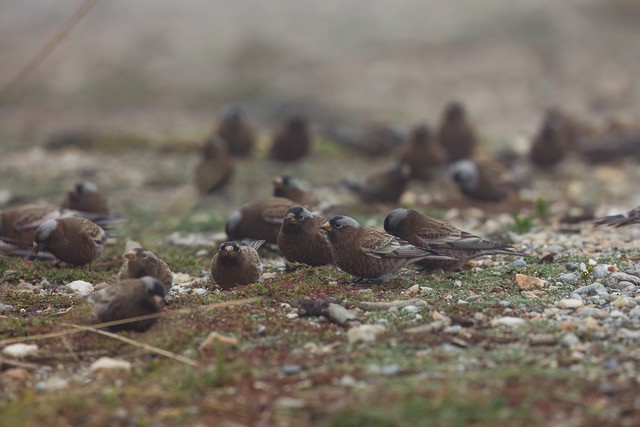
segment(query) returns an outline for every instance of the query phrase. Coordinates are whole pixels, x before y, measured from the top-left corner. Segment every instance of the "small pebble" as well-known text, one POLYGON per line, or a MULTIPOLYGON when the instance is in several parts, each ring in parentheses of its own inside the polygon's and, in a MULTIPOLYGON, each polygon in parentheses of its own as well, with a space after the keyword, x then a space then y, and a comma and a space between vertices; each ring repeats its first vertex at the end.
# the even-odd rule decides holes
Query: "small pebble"
POLYGON ((301 366, 296 364, 287 364, 282 366, 281 371, 283 374, 288 375, 294 375, 300 373, 302 370, 301 366))
POLYGON ((596 279, 601 279, 605 277, 609 272, 606 266, 598 265, 600 266, 595 266, 592 272, 591 271, 591 276, 595 278, 596 279))
POLYGON ((577 275, 573 273, 564 273, 559 276, 558 280, 564 283, 573 283, 577 281, 578 279, 577 275))
POLYGON ((557 302, 556 306, 563 309, 574 309, 583 306, 583 301, 580 299, 572 298, 568 298, 570 299, 563 299, 557 302))
POLYGON ((580 339, 572 332, 568 332, 560 338, 559 343, 561 346, 568 347, 572 347, 580 343, 580 339))
POLYGON ((525 260, 521 258, 519 259, 517 259, 512 262, 512 266, 515 268, 522 268, 526 266, 527 265, 525 260))
POLYGON ((574 263, 566 263, 565 266, 566 270, 571 271, 576 271, 578 268, 578 264, 574 263))

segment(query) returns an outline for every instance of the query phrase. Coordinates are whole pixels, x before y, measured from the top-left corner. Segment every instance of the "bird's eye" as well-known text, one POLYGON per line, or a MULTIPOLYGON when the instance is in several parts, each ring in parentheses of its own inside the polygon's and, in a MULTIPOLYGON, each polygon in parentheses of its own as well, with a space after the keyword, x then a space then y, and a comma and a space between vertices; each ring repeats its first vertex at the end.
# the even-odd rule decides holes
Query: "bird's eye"
POLYGON ((147 254, 143 253, 142 256, 143 259, 146 259, 148 257, 147 254))
POLYGON ((337 222, 334 226, 334 228, 339 229, 342 227, 342 224, 338 223, 337 222))

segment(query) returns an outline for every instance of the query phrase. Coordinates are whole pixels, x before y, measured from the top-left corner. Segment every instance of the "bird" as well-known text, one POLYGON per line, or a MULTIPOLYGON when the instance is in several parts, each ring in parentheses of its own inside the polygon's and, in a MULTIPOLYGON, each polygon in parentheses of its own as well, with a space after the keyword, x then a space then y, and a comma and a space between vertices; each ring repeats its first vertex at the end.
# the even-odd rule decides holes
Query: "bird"
POLYGON ((549 168, 555 166, 565 158, 567 153, 568 148, 571 144, 570 141, 571 135, 564 118, 558 110, 554 109, 549 109, 545 115, 540 129, 538 133, 532 141, 529 153, 530 160, 537 166, 544 168, 549 168))
POLYGON ((167 293, 170 291, 173 279, 173 274, 166 262, 156 256, 152 251, 141 248, 135 248, 123 254, 124 262, 118 274, 118 278, 121 280, 139 278, 146 276, 151 276, 159 280, 163 285, 167 293))
POLYGON ((237 240, 245 238, 256 240, 264 240, 268 243, 277 243, 277 239, 284 216, 289 208, 297 206, 298 204, 286 198, 278 197, 270 197, 250 202, 244 205, 238 210, 233 212, 229 217, 225 226, 225 230, 229 240, 237 240))
POLYGON ((411 173, 411 167, 405 164, 399 163, 395 163, 380 171, 375 172, 368 176, 361 182, 350 180, 343 181, 344 184, 352 191, 365 203, 394 203, 398 202, 407 187, 411 173))
POLYGON ((489 202, 501 202, 516 191, 517 187, 509 175, 509 171, 502 165, 496 161, 486 160, 476 160, 469 159, 465 160, 461 160, 449 166, 449 171, 454 180, 463 194, 470 199, 478 201, 489 202))
MULTIPOLYGON (((126 279, 91 294, 87 298, 93 306, 94 312, 99 322, 104 323, 138 317, 158 313, 166 302, 164 298, 166 294, 163 284, 151 275, 135 279, 126 279)), ((152 318, 109 326, 109 329, 116 331, 123 330, 132 330, 140 332, 146 331, 152 324, 156 322, 158 318, 152 318)))
POLYGON ((295 161, 306 155, 310 150, 312 143, 312 139, 307 120, 302 114, 294 114, 287 118, 282 126, 274 135, 272 139, 272 144, 270 148, 270 157, 276 160, 287 162, 295 161))
POLYGON ((263 271, 263 265, 260 260, 257 250, 264 242, 264 240, 245 240, 240 244, 230 241, 222 243, 218 252, 212 257, 211 264, 211 275, 214 282, 224 290, 228 290, 239 285, 245 285, 257 282, 260 278, 263 271))
POLYGON ((437 134, 437 139, 447 152, 448 161, 451 163, 471 157, 475 149, 477 142, 476 134, 472 125, 469 121, 464 106, 459 102, 454 101, 448 104, 442 114, 437 134))
POLYGON ((384 228, 386 232, 407 241, 415 246, 434 250, 443 255, 451 256, 454 260, 424 260, 417 263, 420 267, 430 270, 441 269, 445 271, 458 270, 469 260, 486 255, 501 254, 519 256, 528 256, 527 254, 518 252, 510 246, 491 242, 468 232, 461 230, 445 221, 426 215, 414 209, 399 208, 390 212, 384 220, 384 228))
POLYGON ((400 155, 400 162, 411 167, 411 178, 415 179, 428 180, 432 179, 445 164, 447 160, 447 152, 435 139, 432 134, 431 130, 427 124, 422 124, 415 127, 411 132, 400 155))
POLYGON ((32 246, 37 228, 43 223, 51 219, 55 219, 62 216, 62 210, 58 207, 51 204, 25 204, 27 205, 17 206, 0 211, 0 239, 6 242, 30 248, 32 246))
POLYGON ((250 155, 255 143, 255 137, 254 132, 250 124, 246 121, 244 111, 238 106, 233 105, 227 108, 224 112, 217 129, 217 135, 227 143, 230 155, 237 157, 246 157, 250 155))
POLYGON ((193 182, 196 188, 201 195, 211 194, 221 188, 229 182, 234 172, 234 163, 225 141, 218 137, 213 136, 206 140, 202 147, 201 157, 195 168, 193 176, 193 182))
POLYGON ((283 222, 278 235, 277 242, 279 248, 284 257, 291 262, 296 262, 314 266, 326 265, 332 263, 331 249, 325 233, 321 231, 320 226, 327 221, 324 217, 313 215, 308 209, 300 206, 289 208, 284 216, 283 222))
POLYGON ((448 256, 443 256, 432 250, 418 247, 385 232, 370 228, 363 227, 351 217, 339 215, 334 217, 319 227, 326 231, 330 246, 333 260, 338 268, 361 279, 373 279, 384 282, 393 276, 395 272, 407 265, 422 260, 429 259, 454 260, 448 256))
POLYGON ((106 232, 99 226, 85 218, 71 216, 44 221, 36 230, 33 245, 33 253, 37 255, 39 251, 48 251, 59 260, 73 265, 80 266, 90 264, 104 252, 104 244, 108 237, 106 232))
POLYGON ((304 206, 312 209, 320 204, 320 200, 313 191, 304 189, 302 184, 294 177, 286 175, 278 176, 273 179, 273 196, 286 198, 295 202, 299 203, 304 206))
POLYGON ((633 209, 625 213, 621 214, 607 216, 597 219, 594 223, 595 226, 605 225, 610 226, 616 227, 616 228, 640 223, 640 206, 638 206, 633 209))
POLYGON ((109 212, 106 198, 103 193, 99 191, 98 187, 93 182, 83 181, 75 184, 73 188, 68 191, 60 206, 63 209, 68 209, 91 213, 102 214, 108 214, 109 212))
POLYGON ((377 122, 373 122, 367 124, 362 127, 342 126, 334 126, 326 128, 323 133, 326 138, 350 150, 369 157, 378 157, 390 154, 398 149, 406 138, 407 132, 406 127, 400 124, 377 122))

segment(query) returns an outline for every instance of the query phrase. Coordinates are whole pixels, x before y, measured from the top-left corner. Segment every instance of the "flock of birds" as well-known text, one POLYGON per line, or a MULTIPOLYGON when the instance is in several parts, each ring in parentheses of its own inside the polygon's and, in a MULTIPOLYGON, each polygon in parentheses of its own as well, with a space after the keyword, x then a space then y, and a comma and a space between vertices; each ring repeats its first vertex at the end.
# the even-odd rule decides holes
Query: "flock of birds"
MULTIPOLYGON (((258 250, 265 242, 276 245, 286 261, 314 266, 333 265, 356 278, 356 282, 384 282, 403 268, 414 263, 422 270, 456 271, 471 259, 486 255, 529 256, 507 245, 492 242, 414 209, 397 208, 389 212, 384 221, 384 231, 364 226, 347 215, 325 215, 337 208, 324 206, 322 198, 313 191, 305 189, 293 176, 278 176, 273 181, 273 196, 247 203, 231 214, 225 228, 228 239, 211 258, 211 279, 224 290, 259 281, 263 270, 258 250)), ((502 178, 510 158, 507 154, 495 160, 476 156, 477 136, 461 103, 453 103, 444 110, 442 122, 436 133, 423 123, 409 132, 395 164, 358 182, 345 180, 342 185, 366 203, 398 203, 410 179, 431 180, 446 168, 466 198, 488 202, 499 202, 517 189, 517 184, 502 178)), ((103 253, 109 227, 123 219, 109 212, 106 198, 92 182, 80 182, 69 191, 61 204, 30 204, 8 208, 0 211, 0 255, 51 258, 76 266, 89 265, 103 253)), ((126 251, 116 284, 104 288, 88 296, 98 320, 105 323, 159 312, 172 285, 171 268, 151 251, 139 247, 126 251)), ((217 130, 204 144, 201 158, 192 175, 195 187, 202 195, 217 191, 228 183, 234 171, 233 157, 250 156, 255 144, 255 133, 239 108, 231 108, 225 113, 217 130)), ((531 143, 529 159, 538 167, 553 167, 578 145, 580 130, 573 119, 553 108, 545 116, 541 129, 531 143)), ((309 153, 313 140, 306 118, 299 113, 288 118, 273 138, 269 154, 276 161, 295 162, 309 153)), ((374 133, 334 132, 333 139, 352 147, 367 147, 369 156, 386 151, 382 146, 395 137, 392 131, 378 128, 374 133), (386 132, 387 138, 380 138, 380 132, 386 132), (386 140, 377 147, 375 141, 386 140), (364 140, 373 141, 368 147, 364 140)), ((640 206, 630 212, 598 219, 596 225, 623 226, 640 222, 640 206)), ((118 324, 113 329, 146 330, 156 319, 147 319, 118 324)))

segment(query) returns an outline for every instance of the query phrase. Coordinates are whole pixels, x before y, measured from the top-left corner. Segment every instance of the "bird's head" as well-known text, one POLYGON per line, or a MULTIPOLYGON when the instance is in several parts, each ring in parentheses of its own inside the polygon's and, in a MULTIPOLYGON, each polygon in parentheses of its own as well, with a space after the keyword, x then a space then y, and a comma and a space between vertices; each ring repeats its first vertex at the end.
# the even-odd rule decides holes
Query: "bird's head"
POLYGON ((33 247, 32 251, 36 255, 40 251, 47 242, 52 232, 56 229, 58 224, 55 219, 51 219, 41 224, 36 230, 34 238, 33 247))

